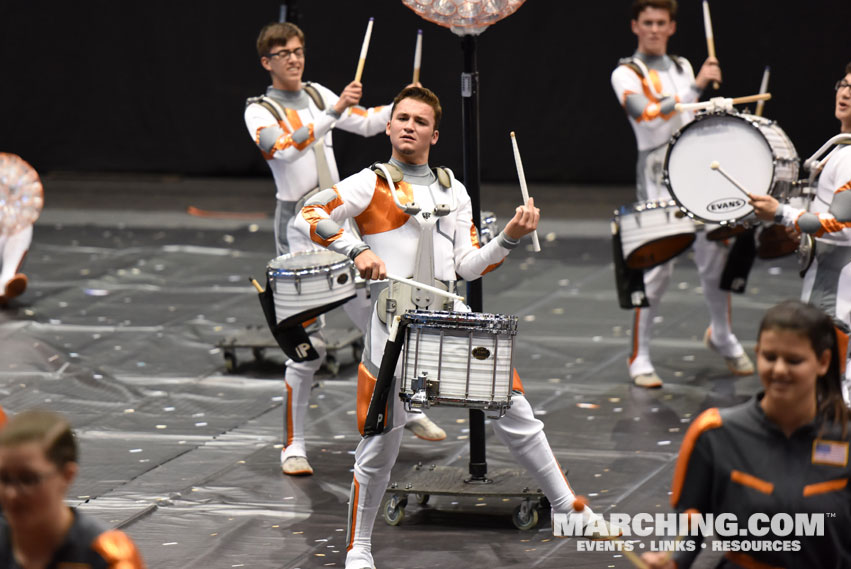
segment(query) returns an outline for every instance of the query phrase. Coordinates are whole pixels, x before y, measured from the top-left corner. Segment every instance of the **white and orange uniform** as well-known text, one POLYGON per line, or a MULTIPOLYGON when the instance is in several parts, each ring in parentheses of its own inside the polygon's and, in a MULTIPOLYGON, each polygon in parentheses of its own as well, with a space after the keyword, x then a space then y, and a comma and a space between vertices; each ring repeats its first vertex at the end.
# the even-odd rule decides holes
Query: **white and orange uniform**
MULTIPOLYGON (((296 222, 298 228, 308 233, 315 242, 344 254, 356 251, 365 243, 385 262, 388 273, 404 276, 412 275, 421 231, 417 221, 401 211, 394 202, 387 181, 366 169, 342 181, 331 191, 324 191, 310 200, 296 222), (341 227, 346 218, 353 218, 361 232, 362 242, 341 227)), ((395 385, 391 389, 389 408, 383 434, 362 439, 357 449, 349 510, 347 569, 359 569, 374 566, 371 550, 371 534, 375 518, 397 456, 403 433, 403 405, 395 385)), ((499 264, 516 244, 502 233, 483 247, 479 246, 469 197, 463 185, 454 180, 457 207, 434 226, 434 278, 440 280, 455 280, 456 274, 468 281, 478 278, 499 264)), ((574 495, 548 444, 541 421, 534 417, 531 406, 522 394, 519 378, 515 375, 515 394, 507 414, 493 424, 498 438, 508 446, 515 460, 532 474, 550 501, 554 512, 570 513, 574 495)), ((397 186, 401 204, 415 202, 425 212, 431 212, 436 204, 452 204, 451 190, 441 186, 427 166, 410 166, 391 160, 405 175, 397 186)), ((374 309, 358 379, 358 425, 361 433, 388 336, 387 328, 374 309)), ((456 301, 454 310, 469 311, 468 307, 456 301)), ((400 372, 401 360, 396 370, 397 379, 400 372)))
MULTIPOLYGON (((624 108, 634 132, 638 148, 636 179, 638 202, 673 199, 663 181, 663 168, 668 142, 674 133, 694 119, 691 112, 678 113, 673 106, 678 102, 689 103, 697 101, 700 92, 696 85, 692 66, 683 58, 672 59, 668 56, 649 56, 636 52, 631 61, 637 60, 647 68, 648 73, 645 77, 628 65, 622 64, 612 72, 611 81, 618 100, 624 108)), ((704 232, 698 232, 694 244, 694 256, 711 321, 711 340, 724 357, 736 357, 744 353, 744 349, 732 332, 729 319, 729 293, 718 288, 728 252, 722 243, 707 240, 704 232)), ((633 336, 633 349, 629 362, 630 376, 655 372, 650 357, 649 343, 652 323, 673 272, 674 263, 671 261, 644 272, 645 291, 650 307, 636 309, 633 336)))
MULTIPOLYGON (((816 255, 811 266, 804 277, 801 299, 817 306, 851 329, 851 220, 844 218, 847 212, 835 212, 831 207, 839 193, 851 194, 851 145, 839 145, 829 154, 824 168, 819 176, 817 190, 809 209, 811 213, 817 214, 820 228, 814 235, 816 239, 816 255), (834 212, 843 219, 836 219, 834 212)), ((782 203, 776 218, 785 225, 798 228, 798 221, 806 211, 782 203)), ((851 362, 846 363, 845 378, 845 401, 851 402, 851 362)))
MULTIPOLYGON (((319 84, 311 83, 321 97, 326 110, 322 111, 304 89, 293 92, 268 87, 266 95, 283 107, 285 116, 280 121, 265 107, 257 103, 249 104, 245 110, 244 117, 249 134, 265 157, 274 177, 277 202, 275 217, 276 255, 319 248, 293 227, 296 202, 320 184, 318 165, 323 157, 330 177, 329 185, 338 181, 339 176, 333 150, 332 129, 337 128, 365 136, 371 136, 383 132, 390 116, 390 106, 370 108, 354 107, 340 115, 333 110, 339 96, 319 84), (318 161, 315 151, 323 153, 318 161), (321 140, 322 147, 315 146, 321 140)), ((298 363, 287 360, 283 409, 285 426, 283 460, 292 456, 306 456, 304 437, 304 422, 314 375, 325 359, 326 348, 320 332, 321 318, 319 326, 311 326, 310 340, 320 357, 315 360, 298 363)), ((343 306, 353 323, 364 330, 369 313, 369 303, 364 292, 343 306)))

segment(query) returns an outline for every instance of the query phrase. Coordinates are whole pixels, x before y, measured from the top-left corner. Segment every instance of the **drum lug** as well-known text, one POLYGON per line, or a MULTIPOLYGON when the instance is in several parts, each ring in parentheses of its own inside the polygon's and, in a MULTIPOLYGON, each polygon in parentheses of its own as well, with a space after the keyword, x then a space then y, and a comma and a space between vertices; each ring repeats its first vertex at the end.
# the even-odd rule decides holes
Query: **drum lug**
POLYGON ((396 313, 397 307, 397 300, 390 298, 386 299, 385 311, 388 315, 392 315, 396 313))
POLYGON ((294 276, 294 283, 296 290, 297 294, 301 294, 301 276, 297 274, 295 275, 294 276))

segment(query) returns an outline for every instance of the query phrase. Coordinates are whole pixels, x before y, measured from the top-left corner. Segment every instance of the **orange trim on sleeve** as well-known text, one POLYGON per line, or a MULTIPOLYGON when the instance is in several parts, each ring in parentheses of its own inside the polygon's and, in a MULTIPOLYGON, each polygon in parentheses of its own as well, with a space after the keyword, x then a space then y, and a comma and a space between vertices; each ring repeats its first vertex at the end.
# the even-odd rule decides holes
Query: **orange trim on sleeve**
POLYGON ((848 478, 843 478, 807 485, 803 488, 803 497, 809 497, 827 493, 842 490, 846 488, 848 484, 848 478))
POLYGON ((351 114, 356 115, 362 117, 367 117, 368 115, 368 110, 360 107, 352 106, 353 107, 349 107, 351 114))
POLYGON ((516 368, 513 371, 512 390, 521 392, 521 393, 525 394, 525 390, 516 368))
POLYGON ((111 530, 99 535, 92 544, 92 549, 102 556, 107 561, 109 569, 145 569, 145 564, 132 540, 125 534, 118 530, 111 530))
POLYGON ((4 426, 6 424, 7 420, 8 419, 6 414, 2 407, 0 407, 0 427, 4 426))
POLYGON ((848 182, 834 191, 834 195, 841 192, 851 190, 851 181, 848 182))
POLYGON ((730 478, 732 481, 744 486, 751 488, 767 495, 773 494, 774 484, 749 474, 736 470, 732 470, 730 474, 730 478))
MULTIPOLYGON (((410 216, 399 209, 394 202, 389 185, 381 176, 376 176, 376 184, 372 199, 368 207, 359 215, 355 219, 362 236, 386 232, 399 228, 407 222, 410 216)), ((406 203, 413 201, 413 189, 407 182, 399 182, 396 191, 402 194, 403 198, 399 202, 406 203)))
POLYGON ((481 274, 482 276, 496 269, 502 265, 504 261, 504 260, 501 261, 497 263, 493 264, 492 264, 485 268, 485 269, 481 274))
POLYGON ((471 223, 470 228, 470 234, 472 245, 477 249, 481 248, 478 233, 474 223, 471 223))
POLYGON ((746 569, 785 569, 782 567, 766 564, 756 560, 750 556, 746 554, 738 552, 726 552, 725 558, 737 565, 738 565, 746 569))
POLYGON ((718 428, 722 426, 722 420, 718 408, 710 408, 703 412, 693 421, 688 430, 681 445, 680 450, 675 469, 672 485, 671 502, 672 506, 676 506, 681 496, 687 472, 689 461, 695 445, 700 435, 708 430, 718 428))
POLYGON ((310 236, 311 240, 325 247, 340 237, 343 233, 342 228, 327 240, 322 238, 316 234, 316 227, 319 222, 327 218, 319 214, 318 211, 323 211, 329 215, 335 209, 343 204, 343 202, 336 187, 331 186, 337 196, 332 200, 323 205, 315 204, 304 206, 301 211, 301 215, 308 223, 310 227, 310 236))

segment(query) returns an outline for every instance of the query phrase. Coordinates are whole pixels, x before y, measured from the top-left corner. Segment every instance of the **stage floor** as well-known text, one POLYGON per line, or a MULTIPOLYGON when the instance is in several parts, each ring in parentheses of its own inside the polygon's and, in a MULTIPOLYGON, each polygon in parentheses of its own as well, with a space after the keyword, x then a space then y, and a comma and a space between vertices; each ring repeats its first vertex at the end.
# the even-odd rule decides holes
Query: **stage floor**
MULTIPOLYGON (((68 414, 79 435, 82 449, 80 476, 70 492, 68 503, 130 533, 152 569, 253 567, 312 568, 344 566, 346 513, 357 434, 355 422, 355 364, 348 350, 341 352, 339 375, 322 372, 312 393, 307 426, 309 457, 316 474, 295 479, 280 474, 283 354, 269 349, 258 362, 249 349, 239 352, 235 373, 227 372, 219 341, 264 320, 248 276, 261 277, 274 248, 269 215, 250 215, 273 200, 269 182, 215 181, 217 193, 198 183, 197 192, 182 196, 163 188, 162 197, 133 210, 120 198, 141 190, 107 179, 85 200, 57 190, 38 223, 25 267, 32 286, 0 313, 0 403, 10 413, 41 406, 68 414), (189 204, 213 215, 204 218, 185 214, 189 204), (232 197, 248 186, 250 195, 236 205, 232 197)), ((500 269, 484 278, 486 312, 516 314, 520 322, 514 357, 529 398, 574 489, 587 497, 597 513, 669 512, 668 493, 677 450, 691 419, 707 407, 739 403, 759 390, 757 377, 733 378, 720 358, 701 343, 708 321, 694 265, 686 255, 680 257, 655 330, 654 360, 665 387, 654 391, 631 386, 625 364, 630 349, 632 313, 618 308, 614 289, 607 212, 625 201, 631 189, 532 188, 546 216, 541 230, 542 253, 519 247, 500 269), (577 208, 568 207, 585 195, 594 197, 577 208)), ((409 501, 402 524, 392 527, 378 519, 373 544, 377 567, 626 568, 633 566, 620 552, 581 552, 578 540, 553 538, 547 514, 533 530, 516 530, 511 518, 520 498, 476 498, 433 495, 425 507, 409 501)), ((734 296, 733 328, 752 356, 757 324, 765 309, 782 299, 799 296, 800 282, 793 257, 755 263, 746 294, 734 296)), ((413 464, 467 467, 469 428, 466 409, 434 408, 428 414, 449 433, 445 442, 423 442, 407 432, 392 480, 403 483, 413 464)), ((490 188, 482 200, 505 220, 517 188, 490 188)), ((487 456, 491 470, 516 468, 488 427, 487 456)), ((351 326, 339 310, 329 317, 330 327, 343 330, 351 326)), ((714 556, 706 552, 697 567, 709 567, 714 556)))

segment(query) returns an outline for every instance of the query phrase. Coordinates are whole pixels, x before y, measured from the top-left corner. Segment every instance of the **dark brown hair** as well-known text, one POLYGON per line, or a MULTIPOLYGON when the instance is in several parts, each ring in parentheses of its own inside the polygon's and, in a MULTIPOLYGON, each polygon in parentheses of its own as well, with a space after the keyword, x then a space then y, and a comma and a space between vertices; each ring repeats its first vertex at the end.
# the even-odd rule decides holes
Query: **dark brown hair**
POLYGON ((417 87, 407 87, 400 92, 393 100, 393 109, 391 112, 391 118, 395 111, 395 107, 402 100, 408 98, 420 101, 427 104, 432 107, 435 117, 434 130, 438 129, 442 116, 442 108, 439 99, 435 93, 424 87, 417 87))
POLYGON ((677 0, 634 0, 632 7, 632 20, 638 20, 640 14, 647 8, 655 8, 668 11, 671 20, 675 20, 676 18, 678 7, 677 0))
POLYGON ((300 38, 302 45, 306 44, 304 34, 300 28, 294 24, 287 22, 280 23, 275 22, 266 25, 260 32, 256 42, 256 46, 258 54, 261 58, 268 55, 273 47, 278 46, 284 46, 294 37, 300 38))
POLYGON ((11 417, 5 427, 0 430, 0 447, 10 447, 30 443, 36 443, 42 446, 47 459, 60 469, 70 462, 78 462, 78 447, 69 422, 61 415, 50 411, 32 410, 22 412, 11 417))
POLYGON ((764 316, 759 329, 758 339, 764 330, 779 330, 795 332, 808 339, 817 357, 821 357, 825 350, 831 350, 830 362, 827 372, 818 378, 816 389, 817 410, 820 416, 830 420, 842 427, 842 436, 846 437, 849 418, 849 410, 843 399, 842 390, 842 378, 840 372, 840 358, 845 359, 845 354, 838 354, 837 331, 832 318, 824 312, 813 305, 796 300, 787 300, 769 309, 764 316))

